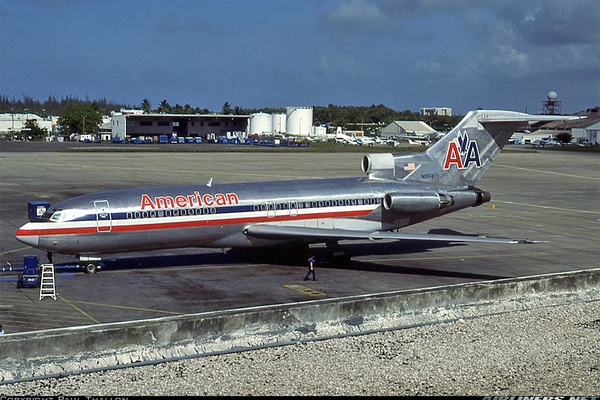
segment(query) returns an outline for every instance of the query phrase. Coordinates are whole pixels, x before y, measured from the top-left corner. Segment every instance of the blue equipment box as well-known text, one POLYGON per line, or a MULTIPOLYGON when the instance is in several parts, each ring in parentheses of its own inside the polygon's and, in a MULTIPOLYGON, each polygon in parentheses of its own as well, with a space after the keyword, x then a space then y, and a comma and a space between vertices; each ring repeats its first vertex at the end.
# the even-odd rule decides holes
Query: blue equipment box
POLYGON ((38 221, 50 206, 50 203, 46 201, 28 201, 28 215, 29 221, 38 221))
POLYGON ((38 273, 38 268, 39 258, 36 256, 24 256, 24 268, 23 273, 26 275, 37 275, 38 273))
POLYGON ((18 275, 17 286, 19 288, 35 288, 39 286, 40 280, 38 264, 40 259, 36 256, 24 256, 24 266, 23 271, 18 275))

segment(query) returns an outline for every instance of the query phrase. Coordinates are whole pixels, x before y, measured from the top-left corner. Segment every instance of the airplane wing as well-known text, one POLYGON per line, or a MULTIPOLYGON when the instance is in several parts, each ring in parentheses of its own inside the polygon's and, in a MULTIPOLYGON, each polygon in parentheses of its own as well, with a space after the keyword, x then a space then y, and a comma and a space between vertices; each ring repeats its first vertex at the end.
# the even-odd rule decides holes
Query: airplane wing
POLYGON ((244 234, 257 238, 278 240, 303 239, 341 240, 364 239, 368 239, 373 241, 385 239, 400 240, 432 241, 453 242, 480 242, 484 243, 529 244, 541 243, 541 241, 535 241, 527 239, 515 239, 480 236, 456 235, 434 234, 422 234, 380 231, 359 231, 343 229, 332 229, 260 224, 248 226, 244 230, 244 234))

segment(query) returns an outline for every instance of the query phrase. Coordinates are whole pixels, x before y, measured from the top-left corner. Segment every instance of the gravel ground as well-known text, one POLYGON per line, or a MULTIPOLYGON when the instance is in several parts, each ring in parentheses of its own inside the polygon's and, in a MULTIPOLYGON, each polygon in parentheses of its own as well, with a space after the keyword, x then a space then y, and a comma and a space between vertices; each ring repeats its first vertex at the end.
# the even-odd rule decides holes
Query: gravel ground
POLYGON ((541 395, 568 395, 589 396, 600 395, 600 301, 542 308, 443 324, 284 346, 161 364, 86 374, 62 378, 0 385, 0 396, 61 396, 210 395, 468 395, 476 396, 541 395))

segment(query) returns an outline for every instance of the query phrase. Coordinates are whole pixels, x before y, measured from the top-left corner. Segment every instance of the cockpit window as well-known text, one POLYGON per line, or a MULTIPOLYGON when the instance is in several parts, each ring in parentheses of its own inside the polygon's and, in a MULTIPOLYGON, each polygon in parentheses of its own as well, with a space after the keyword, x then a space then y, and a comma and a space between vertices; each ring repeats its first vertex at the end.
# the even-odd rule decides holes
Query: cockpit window
POLYGON ((71 221, 86 215, 86 210, 74 209, 57 209, 46 213, 43 217, 46 221, 55 222, 62 222, 71 221))
POLYGON ((49 220, 55 222, 60 222, 64 217, 64 213, 61 211, 56 211, 50 216, 49 220))

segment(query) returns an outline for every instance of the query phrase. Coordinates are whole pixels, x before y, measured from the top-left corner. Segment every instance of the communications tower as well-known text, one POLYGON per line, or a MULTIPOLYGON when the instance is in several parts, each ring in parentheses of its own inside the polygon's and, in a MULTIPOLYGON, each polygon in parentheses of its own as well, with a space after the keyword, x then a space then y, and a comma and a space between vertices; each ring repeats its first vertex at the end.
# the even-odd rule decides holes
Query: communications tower
POLYGON ((543 109, 542 114, 547 114, 554 115, 561 114, 561 101, 557 101, 557 93, 551 90, 547 95, 548 100, 543 102, 543 109))

